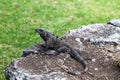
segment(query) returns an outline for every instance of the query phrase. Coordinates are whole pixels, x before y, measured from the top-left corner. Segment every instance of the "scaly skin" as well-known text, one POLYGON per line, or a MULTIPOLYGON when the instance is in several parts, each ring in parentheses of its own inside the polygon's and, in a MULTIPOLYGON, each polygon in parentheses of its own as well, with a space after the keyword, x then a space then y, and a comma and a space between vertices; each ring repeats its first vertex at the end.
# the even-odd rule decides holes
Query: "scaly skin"
MULTIPOLYGON (((61 39, 57 37, 53 34, 43 29, 37 28, 39 29, 35 29, 36 33, 37 31, 38 33, 42 38, 45 42, 45 49, 47 50, 51 48, 53 48, 55 51, 56 52, 51 55, 57 55, 61 53, 62 52, 68 52, 70 55, 72 57, 82 64, 84 68, 84 71, 83 71, 79 73, 75 73, 68 71, 68 73, 76 75, 82 74, 88 71, 88 68, 87 63, 81 55, 80 51, 76 49, 75 49, 65 42, 61 40, 61 39)), ((50 53, 45 53, 48 54, 50 53)))

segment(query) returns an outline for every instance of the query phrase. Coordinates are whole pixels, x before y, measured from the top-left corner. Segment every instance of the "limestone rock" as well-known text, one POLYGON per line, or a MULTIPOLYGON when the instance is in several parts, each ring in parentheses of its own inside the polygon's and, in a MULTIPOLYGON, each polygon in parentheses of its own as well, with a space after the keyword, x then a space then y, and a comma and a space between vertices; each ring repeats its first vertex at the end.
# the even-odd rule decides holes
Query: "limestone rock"
MULTIPOLYGON (((115 61, 119 60, 120 58, 120 21, 118 20, 111 20, 111 21, 107 23, 111 23, 109 24, 94 24, 86 26, 83 26, 78 29, 70 31, 63 36, 62 39, 67 42, 73 47, 80 50, 84 58, 90 58, 93 60, 89 61, 91 60, 86 61, 88 62, 89 69, 88 73, 81 75, 77 76, 71 75, 67 73, 63 70, 63 67, 73 72, 83 71, 82 65, 72 58, 71 58, 69 54, 65 53, 61 53, 60 55, 56 56, 48 55, 44 55, 44 53, 42 53, 43 48, 41 44, 41 43, 36 44, 26 49, 27 50, 40 50, 41 52, 41 54, 31 54, 26 56, 28 57, 22 57, 18 59, 16 59, 12 62, 10 63, 5 72, 6 79, 9 80, 119 80, 120 78, 119 74, 120 74, 119 68, 115 65, 115 61)), ((51 53, 55 50, 51 51, 48 51, 51 53)))
POLYGON ((117 27, 120 27, 120 19, 114 19, 110 21, 107 23, 117 27))
MULTIPOLYGON (((25 63, 25 64, 20 61, 28 60, 29 59, 29 57, 25 58, 27 59, 19 58, 21 59, 15 59, 9 66, 5 73, 6 77, 7 80, 67 80, 67 79, 63 72, 57 71, 55 71, 49 72, 49 67, 48 69, 46 65, 44 65, 44 68, 41 68, 46 70, 42 73, 40 74, 37 74, 37 72, 41 73, 39 72, 40 70, 37 71, 37 70, 33 68, 35 67, 36 66, 39 67, 37 69, 40 67, 38 66, 37 65, 38 63, 34 63, 30 64, 32 63, 25 63), (28 67, 23 67, 23 66, 27 66, 28 67), (32 64, 34 66, 34 67, 32 67, 32 64), (35 66, 34 64, 35 64, 36 64, 35 66), (29 64, 30 66, 28 66, 29 64), (35 71, 32 71, 33 70, 35 71)), ((30 59, 32 57, 34 58, 38 58, 36 57, 32 55, 32 56, 31 55, 30 59)))

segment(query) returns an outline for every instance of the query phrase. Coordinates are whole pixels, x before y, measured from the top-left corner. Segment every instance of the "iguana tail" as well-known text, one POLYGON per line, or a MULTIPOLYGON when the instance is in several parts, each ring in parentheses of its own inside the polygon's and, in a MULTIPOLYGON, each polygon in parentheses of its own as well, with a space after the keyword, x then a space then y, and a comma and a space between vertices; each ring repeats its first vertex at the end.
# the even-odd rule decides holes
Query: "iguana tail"
POLYGON ((81 73, 82 74, 86 73, 89 69, 86 63, 86 61, 84 61, 84 64, 82 64, 84 68, 83 72, 82 70, 81 73))
POLYGON ((87 72, 89 68, 88 69, 87 63, 81 55, 81 54, 77 49, 73 49, 70 54, 71 56, 72 57, 82 64, 82 65, 84 68, 84 70, 80 73, 82 74, 87 72))

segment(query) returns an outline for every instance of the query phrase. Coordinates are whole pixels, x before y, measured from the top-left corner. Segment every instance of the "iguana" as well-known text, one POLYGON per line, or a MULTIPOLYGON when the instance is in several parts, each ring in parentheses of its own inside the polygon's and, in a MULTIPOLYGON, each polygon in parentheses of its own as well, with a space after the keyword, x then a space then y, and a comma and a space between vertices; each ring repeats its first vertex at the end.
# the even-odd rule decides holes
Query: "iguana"
MULTIPOLYGON (((82 56, 79 50, 76 49, 72 47, 67 43, 63 41, 59 38, 50 32, 46 30, 39 28, 35 29, 36 33, 37 31, 38 33, 45 42, 45 48, 46 50, 51 49, 51 48, 55 50, 55 52, 51 55, 57 55, 61 53, 62 52, 68 52, 70 55, 72 57, 82 64, 84 68, 84 71, 83 71, 79 73, 73 73, 68 71, 68 73, 74 74, 75 75, 82 74, 88 71, 88 68, 87 63, 82 56)), ((50 54, 48 53, 47 53, 45 54, 50 54)))

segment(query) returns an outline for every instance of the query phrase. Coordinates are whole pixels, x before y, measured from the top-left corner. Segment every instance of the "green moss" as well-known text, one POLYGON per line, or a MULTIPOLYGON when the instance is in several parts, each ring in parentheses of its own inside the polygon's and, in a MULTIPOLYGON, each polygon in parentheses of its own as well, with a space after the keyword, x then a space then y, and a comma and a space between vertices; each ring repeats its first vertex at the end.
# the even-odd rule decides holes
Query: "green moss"
POLYGON ((120 59, 117 61, 117 65, 120 67, 120 59))

